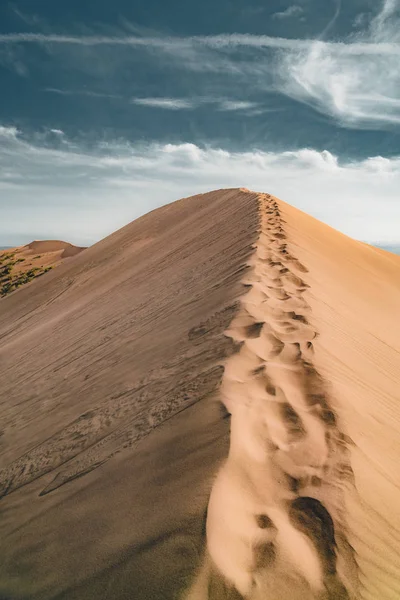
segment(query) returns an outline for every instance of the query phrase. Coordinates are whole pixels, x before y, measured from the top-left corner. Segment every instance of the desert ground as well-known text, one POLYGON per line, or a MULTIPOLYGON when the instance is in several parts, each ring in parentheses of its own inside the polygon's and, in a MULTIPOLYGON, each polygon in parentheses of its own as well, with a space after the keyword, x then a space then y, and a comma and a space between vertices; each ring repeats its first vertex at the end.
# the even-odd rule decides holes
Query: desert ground
POLYGON ((0 466, 0 600, 243 600, 398 600, 400 596, 400 397, 400 257, 347 237, 271 195, 232 188, 186 198, 149 213, 0 300, 0 379, 1 401, 0 466))

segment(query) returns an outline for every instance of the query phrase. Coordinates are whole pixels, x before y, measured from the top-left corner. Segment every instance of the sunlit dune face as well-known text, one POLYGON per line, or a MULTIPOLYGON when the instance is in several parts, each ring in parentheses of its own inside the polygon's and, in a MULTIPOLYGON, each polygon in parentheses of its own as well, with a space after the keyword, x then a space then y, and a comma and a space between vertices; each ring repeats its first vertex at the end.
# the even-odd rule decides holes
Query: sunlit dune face
POLYGON ((231 416, 230 448, 228 458, 217 475, 212 489, 207 512, 207 552, 212 564, 230 590, 235 590, 245 599, 348 598, 347 592, 337 571, 335 528, 343 525, 336 504, 341 492, 336 466, 337 460, 346 461, 335 419, 323 418, 330 409, 322 378, 313 366, 313 341, 317 334, 310 322, 310 308, 303 295, 309 287, 304 278, 309 270, 290 252, 277 201, 267 196, 259 196, 262 231, 244 282, 250 288, 241 301, 241 309, 226 334, 241 344, 239 352, 227 361, 220 391, 222 400, 231 416))

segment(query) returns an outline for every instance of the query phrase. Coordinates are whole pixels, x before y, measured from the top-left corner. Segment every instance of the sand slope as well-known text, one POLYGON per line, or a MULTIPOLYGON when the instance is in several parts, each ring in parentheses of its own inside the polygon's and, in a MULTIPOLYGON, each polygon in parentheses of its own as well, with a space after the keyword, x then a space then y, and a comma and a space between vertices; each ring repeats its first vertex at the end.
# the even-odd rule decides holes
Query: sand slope
POLYGON ((399 468, 400 446, 400 393, 400 257, 354 241, 285 204, 280 203, 293 251, 309 269, 306 279, 311 288, 304 294, 311 308, 312 320, 320 333, 314 344, 315 350, 313 362, 319 372, 328 383, 330 401, 340 420, 342 430, 349 436, 350 461, 353 474, 351 485, 345 485, 345 503, 348 539, 354 549, 359 581, 357 597, 365 599, 395 599, 400 597, 400 472, 399 468))
POLYGON ((185 199, 150 213, 90 248, 36 283, 3 300, 0 318, 0 375, 2 430, 0 441, 0 598, 193 599, 247 598, 262 599, 394 599, 400 596, 399 458, 400 454, 398 396, 400 373, 400 258, 354 241, 270 196, 241 190, 223 190, 185 199))
POLYGON ((237 299, 246 289, 240 282, 257 236, 258 220, 256 195, 228 190, 191 198, 160 209, 141 218, 54 270, 39 282, 3 300, 0 319, 2 420, 0 488, 5 495, 0 501, 0 598, 172 598, 188 584, 201 558, 204 541, 203 522, 213 475, 227 448, 229 423, 211 397, 222 376, 222 362, 234 345, 223 335, 237 309, 237 299), (50 493, 38 495, 60 485, 50 493))

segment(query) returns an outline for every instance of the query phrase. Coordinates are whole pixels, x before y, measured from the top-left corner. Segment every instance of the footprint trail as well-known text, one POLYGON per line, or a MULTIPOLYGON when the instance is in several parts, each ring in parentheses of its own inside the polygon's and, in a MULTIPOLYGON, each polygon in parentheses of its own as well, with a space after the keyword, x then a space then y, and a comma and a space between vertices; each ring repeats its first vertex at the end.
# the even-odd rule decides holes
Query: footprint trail
POLYGON ((222 401, 231 415, 230 454, 216 477, 210 496, 206 522, 207 550, 203 568, 185 598, 192 600, 231 598, 284 600, 288 599, 347 600, 355 597, 357 583, 353 577, 355 562, 352 549, 347 541, 343 504, 343 483, 352 473, 345 437, 339 429, 336 416, 330 407, 325 383, 313 366, 314 341, 318 333, 313 327, 310 309, 303 295, 309 286, 303 279, 309 271, 290 251, 278 202, 268 194, 259 194, 261 232, 244 283, 250 290, 241 299, 241 308, 226 334, 241 344, 240 351, 227 361, 220 391, 222 401), (212 591, 216 572, 220 579, 217 596, 212 591))

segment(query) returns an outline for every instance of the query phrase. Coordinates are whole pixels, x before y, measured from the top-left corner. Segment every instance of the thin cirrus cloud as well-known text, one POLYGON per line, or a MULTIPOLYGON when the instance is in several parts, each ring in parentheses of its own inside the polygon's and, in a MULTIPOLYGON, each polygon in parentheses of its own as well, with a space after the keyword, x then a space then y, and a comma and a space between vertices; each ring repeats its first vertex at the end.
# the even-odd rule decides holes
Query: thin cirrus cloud
POLYGON ((255 102, 240 100, 235 99, 235 100, 223 98, 204 97, 190 98, 180 98, 158 97, 156 98, 149 97, 145 98, 133 98, 132 103, 143 106, 153 108, 169 110, 193 110, 205 105, 214 105, 217 109, 223 111, 247 111, 259 108, 259 104, 255 102))
POLYGON ((55 94, 65 96, 73 96, 78 95, 91 97, 98 98, 112 98, 117 99, 122 98, 122 96, 114 94, 105 93, 88 90, 63 89, 55 88, 51 88, 47 87, 49 88, 44 88, 44 91, 55 94))
POLYGON ((302 15, 304 11, 303 8, 297 5, 292 5, 283 11, 277 12, 272 15, 272 18, 281 20, 296 17, 298 17, 302 15))
POLYGON ((152 98, 133 98, 132 103, 146 107, 166 109, 167 110, 188 110, 196 108, 198 104, 192 100, 177 98, 152 98))
MULTIPOLYGON (((218 72, 226 85, 241 85, 260 93, 277 92, 309 106, 346 128, 387 129, 400 125, 400 22, 399 14, 400 0, 383 0, 380 9, 373 19, 364 23, 364 29, 341 40, 330 41, 306 39, 294 39, 262 35, 240 34, 235 33, 206 36, 178 37, 126 35, 117 36, 91 35, 81 36, 32 33, 0 34, 0 44, 45 44, 47 49, 53 45, 98 46, 113 46, 122 53, 134 48, 143 51, 150 50, 149 59, 161 62, 168 60, 170 68, 207 72, 218 72)), ((164 107, 173 110, 192 108, 193 104, 186 99, 166 99, 164 107)), ((114 66, 118 70, 118 59, 114 66)))
MULTIPOLYGON (((193 46, 203 46, 216 49, 224 49, 245 47, 254 48, 268 48, 280 50, 308 50, 315 40, 275 37, 264 35, 243 34, 233 33, 204 36, 174 37, 103 36, 93 35, 86 35, 82 36, 34 33, 9 33, 0 35, 0 44, 12 44, 25 43, 94 46, 132 46, 156 48, 163 50, 171 49, 177 52, 185 48, 189 48, 193 46)), ((353 42, 342 41, 329 41, 323 42, 327 47, 338 52, 343 55, 351 55, 358 56, 363 54, 372 55, 400 55, 400 48, 397 43, 365 41, 361 39, 353 42)))
POLYGON ((0 130, 0 205, 2 216, 0 227, 0 245, 10 245, 48 236, 63 238, 75 243, 88 244, 100 239, 126 223, 156 207, 184 196, 224 187, 243 187, 272 193, 355 238, 389 244, 399 242, 400 206, 398 202, 398 190, 400 186, 400 157, 390 159, 377 156, 361 161, 343 161, 328 152, 305 148, 294 151, 275 152, 259 151, 235 152, 209 147, 201 148, 193 144, 157 144, 141 145, 118 141, 103 142, 90 147, 76 140, 72 141, 64 134, 56 147, 50 145, 51 136, 45 141, 42 135, 31 138, 14 127, 2 126, 0 130))
POLYGON ((220 110, 233 111, 244 110, 255 109, 259 106, 257 103, 249 101, 231 100, 221 100, 220 103, 220 110))

